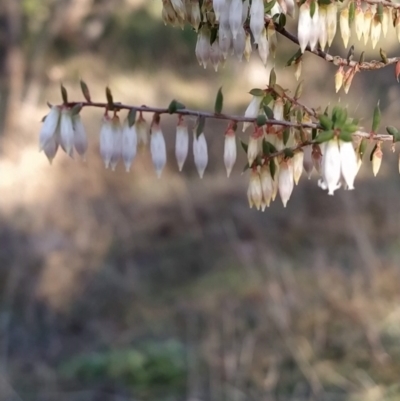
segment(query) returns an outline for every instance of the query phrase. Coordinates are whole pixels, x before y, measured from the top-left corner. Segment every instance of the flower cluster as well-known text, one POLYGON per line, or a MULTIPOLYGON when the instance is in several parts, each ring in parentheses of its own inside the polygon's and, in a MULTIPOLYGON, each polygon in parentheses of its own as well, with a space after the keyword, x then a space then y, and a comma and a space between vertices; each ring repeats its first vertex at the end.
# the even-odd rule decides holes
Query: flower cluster
POLYGON ((148 146, 156 173, 159 179, 167 162, 167 149, 161 126, 161 114, 176 114, 178 118, 175 139, 175 156, 179 171, 183 169, 190 147, 190 138, 188 126, 185 116, 198 116, 193 129, 192 152, 198 175, 202 178, 208 164, 208 147, 204 131, 206 118, 229 120, 224 137, 223 159, 228 178, 237 160, 237 148, 236 133, 239 122, 243 122, 243 132, 250 130, 247 143, 240 141, 248 159, 244 171, 250 170, 250 177, 247 195, 250 207, 264 210, 279 195, 285 208, 303 172, 310 178, 314 170, 319 175, 318 186, 327 191, 330 196, 340 187, 349 190, 354 189, 354 181, 366 152, 367 140, 375 140, 375 145, 370 155, 374 176, 378 173, 382 159, 382 142, 389 139, 393 144, 400 140, 400 131, 390 126, 386 128, 389 135, 376 135, 380 122, 379 102, 374 111, 371 132, 359 132, 358 121, 348 117, 347 109, 335 106, 330 114, 327 108, 322 114, 299 103, 303 84, 298 85, 294 97, 276 83, 276 75, 272 69, 269 85, 264 89, 257 88, 250 91, 252 97, 243 117, 222 114, 223 102, 222 88, 218 92, 213 113, 190 110, 174 99, 166 109, 123 105, 114 102, 110 90, 106 89, 107 103, 92 103, 87 85, 81 81, 81 86, 86 102, 78 103, 68 103, 65 87, 61 86, 63 105, 50 106, 50 111, 44 119, 38 143, 51 163, 59 146, 72 158, 76 151, 84 160, 88 147, 88 141, 80 115, 81 108, 90 106, 103 108, 104 112, 99 137, 100 154, 106 167, 114 171, 120 162, 124 164, 125 169, 128 173, 139 148, 148 146), (128 110, 126 117, 121 123, 119 114, 123 110, 128 110), (145 113, 153 113, 151 124, 146 120, 145 113))
POLYGON ((74 158, 74 149, 84 160, 88 146, 87 136, 79 114, 79 108, 71 108, 64 106, 52 106, 48 115, 44 118, 42 128, 39 137, 39 150, 44 152, 51 164, 60 146, 70 157, 74 158))

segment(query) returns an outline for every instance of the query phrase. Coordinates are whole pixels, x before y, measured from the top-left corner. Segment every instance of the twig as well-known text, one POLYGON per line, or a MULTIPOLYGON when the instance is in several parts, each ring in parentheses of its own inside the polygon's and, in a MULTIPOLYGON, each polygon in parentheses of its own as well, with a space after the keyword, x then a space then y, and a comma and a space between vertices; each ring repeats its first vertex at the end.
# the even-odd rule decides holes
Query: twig
MULTIPOLYGON (((382 61, 375 60, 367 61, 360 63, 356 61, 350 61, 345 58, 338 56, 333 56, 320 49, 311 50, 308 44, 306 50, 311 53, 316 55, 321 58, 337 66, 343 66, 354 67, 358 66, 358 70, 377 70, 385 67, 389 65, 394 64, 400 61, 400 57, 388 58, 386 64, 382 61)), ((274 23, 276 31, 294 43, 299 45, 298 38, 283 27, 280 27, 278 23, 274 23)), ((392 4, 386 1, 369 0, 366 2, 373 2, 373 4, 377 4, 378 2, 392 4)), ((267 25, 271 19, 268 15, 266 18, 267 25)), ((397 4, 398 8, 400 8, 400 4, 397 4)))

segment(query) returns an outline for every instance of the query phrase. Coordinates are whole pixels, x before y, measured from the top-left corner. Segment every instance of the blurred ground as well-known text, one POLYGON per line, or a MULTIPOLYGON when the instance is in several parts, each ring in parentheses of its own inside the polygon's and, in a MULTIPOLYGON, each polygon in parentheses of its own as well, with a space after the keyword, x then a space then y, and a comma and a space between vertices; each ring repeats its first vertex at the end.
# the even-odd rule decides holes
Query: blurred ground
MULTIPOLYGON (((162 26, 159 1, 50 1, 30 0, 0 3, 1 21, 5 33, 17 31, 12 61, 22 68, 18 77, 7 67, 10 53, 4 53, 1 79, 2 151, 0 162, 0 399, 9 401, 242 400, 400 400, 400 257, 399 246, 400 220, 397 157, 387 147, 380 175, 373 180, 368 159, 364 164, 354 192, 339 192, 332 198, 317 188, 316 180, 303 178, 285 210, 277 200, 264 214, 248 209, 246 197, 247 176, 240 174, 245 161, 242 154, 230 179, 226 179, 222 159, 222 123, 207 123, 206 133, 211 159, 204 180, 198 178, 191 155, 181 175, 176 170, 173 148, 175 119, 162 120, 169 151, 169 164, 161 180, 156 180, 147 149, 136 157, 132 173, 126 174, 120 165, 116 174, 105 170, 97 153, 101 110, 83 110, 83 118, 91 140, 87 164, 58 154, 52 167, 36 149, 41 117, 48 111, 45 102, 59 103, 59 82, 63 80, 71 99, 81 99, 77 80, 84 77, 96 101, 104 98, 104 87, 109 84, 117 101, 164 106, 174 97, 191 107, 212 108, 218 86, 224 85, 226 111, 244 112, 250 88, 264 85, 269 76, 255 55, 248 66, 231 61, 222 72, 204 71, 194 62, 195 33, 162 26)), ((340 100, 370 125, 369 112, 380 97, 385 123, 398 126, 398 89, 392 71, 356 75, 350 94, 340 100)), ((303 69, 306 86, 303 102, 316 107, 339 101, 333 90, 333 68, 308 55, 303 69)), ((276 64, 280 84, 294 90, 296 86, 292 70, 281 67, 295 50, 290 44, 276 64)), ((332 52, 346 53, 338 40, 332 52)))

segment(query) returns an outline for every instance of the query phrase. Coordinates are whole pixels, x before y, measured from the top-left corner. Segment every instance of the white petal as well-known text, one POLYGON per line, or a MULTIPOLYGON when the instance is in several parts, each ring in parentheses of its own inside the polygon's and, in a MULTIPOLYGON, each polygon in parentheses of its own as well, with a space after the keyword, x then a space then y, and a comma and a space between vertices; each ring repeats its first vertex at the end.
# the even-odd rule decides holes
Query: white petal
POLYGON ((166 164, 167 159, 166 150, 166 146, 164 137, 162 132, 159 126, 155 125, 151 131, 150 144, 150 148, 153 164, 156 170, 157 176, 160 179, 162 171, 166 164))
POLYGON ((45 119, 42 126, 39 137, 39 144, 40 150, 43 150, 46 144, 54 135, 56 131, 60 116, 60 110, 57 106, 53 106, 48 114, 45 119))
POLYGON ((194 161, 200 178, 203 178, 204 172, 207 166, 208 162, 208 152, 207 143, 205 138, 204 133, 201 133, 196 139, 196 134, 194 134, 193 145, 193 149, 194 161))
POLYGON ((138 140, 135 125, 129 127, 127 120, 123 126, 122 145, 122 156, 125 166, 126 172, 129 172, 132 163, 136 155, 137 151, 137 144, 138 140))

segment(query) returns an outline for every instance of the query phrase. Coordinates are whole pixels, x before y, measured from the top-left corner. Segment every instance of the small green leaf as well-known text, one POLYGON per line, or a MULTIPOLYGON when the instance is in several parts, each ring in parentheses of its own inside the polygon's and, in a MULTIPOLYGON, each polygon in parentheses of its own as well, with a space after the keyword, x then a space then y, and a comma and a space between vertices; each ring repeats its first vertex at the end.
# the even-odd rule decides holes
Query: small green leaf
POLYGON ((74 116, 79 114, 82 109, 83 106, 82 103, 77 103, 79 104, 75 104, 71 109, 71 115, 74 116))
POLYGON ((273 88, 275 92, 278 96, 283 98, 285 95, 285 91, 280 85, 276 84, 274 84, 273 88))
POLYGON ((273 180, 275 179, 276 167, 276 166, 275 162, 273 158, 271 158, 269 162, 269 165, 271 176, 273 180))
POLYGON ((127 120, 128 118, 128 123, 129 127, 131 127, 135 124, 136 118, 136 109, 130 109, 128 113, 127 120))
POLYGON ((269 86, 272 87, 276 84, 276 75, 275 70, 273 67, 270 73, 269 82, 269 86))
POLYGON ((286 23, 286 17, 284 13, 280 13, 282 14, 279 14, 279 18, 278 25, 279 29, 281 29, 285 27, 286 23))
POLYGON ((263 99, 263 105, 268 106, 271 102, 273 100, 273 96, 271 94, 267 94, 263 99))
POLYGON ((364 62, 365 57, 365 53, 363 50, 362 52, 359 59, 359 64, 363 64, 364 62))
POLYGON ((377 145, 376 143, 372 150, 370 154, 370 161, 372 161, 373 157, 374 154, 377 149, 377 145))
POLYGON ((325 142, 329 141, 329 140, 333 139, 334 135, 334 132, 331 130, 327 131, 321 131, 315 139, 315 142, 319 144, 325 142))
POLYGON ((349 5, 348 13, 349 19, 349 25, 351 25, 354 20, 355 16, 355 5, 354 1, 351 1, 349 5))
POLYGON ((352 133, 345 130, 341 130, 340 134, 339 135, 339 139, 343 141, 344 142, 351 142, 352 140, 352 133))
POLYGON ((283 144, 286 145, 290 136, 290 128, 288 127, 286 127, 283 132, 283 144))
POLYGON ((106 97, 108 105, 108 109, 111 110, 115 109, 114 108, 114 104, 113 97, 111 91, 109 87, 106 87, 106 97))
POLYGON ((375 132, 378 130, 380 124, 381 118, 381 113, 379 105, 379 100, 374 110, 372 126, 372 132, 376 133, 375 132))
POLYGON ((179 110, 185 109, 186 108, 184 104, 181 103, 174 99, 173 99, 169 105, 167 110, 169 114, 173 114, 177 112, 179 110))
POLYGON ((304 86, 304 80, 301 80, 298 85, 295 92, 294 99, 296 99, 296 100, 300 98, 302 94, 304 86))
POLYGON ((314 128, 312 130, 312 140, 314 140, 316 138, 317 134, 317 130, 318 129, 314 128))
POLYGON ((247 144, 242 141, 240 141, 242 147, 245 153, 247 154, 248 144, 247 144))
POLYGON ((195 126, 196 138, 198 138, 204 130, 206 118, 203 116, 199 116, 197 119, 195 126))
POLYGON ((363 138, 359 145, 358 152, 360 156, 361 160, 362 159, 365 153, 366 149, 368 145, 367 139, 363 138))
POLYGON ((287 100, 284 105, 284 119, 286 120, 290 120, 290 114, 292 105, 291 101, 287 100))
POLYGON ((271 0, 273 1, 269 1, 265 6, 264 9, 264 13, 269 13, 274 6, 276 2, 276 0, 271 0))
POLYGON ((265 105, 264 104, 263 109, 268 119, 272 119, 274 118, 273 111, 271 108, 265 105))
POLYGON ((249 93, 254 96, 263 96, 265 93, 265 91, 261 89, 257 88, 253 88, 255 89, 251 89, 249 93))
POLYGON ((316 6, 315 1, 312 1, 310 5, 310 15, 312 19, 314 15, 316 10, 316 6))
POLYGON ((382 24, 383 18, 383 5, 380 1, 378 4, 377 11, 377 13, 376 13, 378 17, 380 23, 382 24))
POLYGON ((288 148, 285 148, 283 152, 284 152, 284 156, 287 158, 292 158, 294 155, 294 151, 293 153, 292 149, 288 148))
POLYGON ((261 114, 257 116, 256 121, 257 126, 261 127, 262 126, 266 124, 267 120, 267 119, 266 115, 262 114, 261 114))
POLYGON ((68 102, 68 96, 66 88, 65 88, 62 83, 60 86, 62 99, 64 104, 67 104, 68 102))
POLYGON ((333 123, 331 119, 327 116, 323 114, 319 116, 319 120, 320 124, 323 129, 323 130, 327 131, 332 129, 333 123))
POLYGON ((292 65, 300 59, 302 55, 301 49, 300 49, 286 62, 286 66, 290 66, 292 65))
POLYGON ((82 80, 80 80, 80 85, 82 93, 86 101, 90 103, 91 102, 91 98, 89 89, 86 83, 82 80))
POLYGON ((393 142, 399 142, 400 140, 400 134, 399 130, 392 126, 387 126, 386 129, 389 135, 391 135, 393 138, 393 142))
POLYGON ((223 98, 222 87, 220 87, 217 94, 215 102, 214 111, 217 114, 221 114, 223 106, 223 98))

